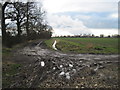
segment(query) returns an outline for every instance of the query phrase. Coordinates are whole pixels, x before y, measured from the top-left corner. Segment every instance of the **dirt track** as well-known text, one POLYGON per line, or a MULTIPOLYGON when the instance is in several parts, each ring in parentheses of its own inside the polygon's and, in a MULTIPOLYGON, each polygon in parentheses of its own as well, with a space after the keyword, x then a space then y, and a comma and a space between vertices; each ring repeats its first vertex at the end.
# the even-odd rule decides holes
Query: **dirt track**
POLYGON ((117 88, 118 86, 118 55, 102 55, 82 54, 68 54, 62 53, 58 51, 53 51, 46 48, 45 47, 43 42, 41 41, 34 43, 27 46, 22 49, 19 49, 15 54, 13 58, 16 62, 21 63, 25 66, 19 69, 20 71, 19 73, 13 76, 14 80, 10 87, 12 88, 15 87, 25 87, 29 88, 33 87, 58 88, 62 87, 65 88, 72 88, 70 87, 77 88, 117 88), (41 66, 42 65, 41 62, 44 62, 45 65, 41 66))

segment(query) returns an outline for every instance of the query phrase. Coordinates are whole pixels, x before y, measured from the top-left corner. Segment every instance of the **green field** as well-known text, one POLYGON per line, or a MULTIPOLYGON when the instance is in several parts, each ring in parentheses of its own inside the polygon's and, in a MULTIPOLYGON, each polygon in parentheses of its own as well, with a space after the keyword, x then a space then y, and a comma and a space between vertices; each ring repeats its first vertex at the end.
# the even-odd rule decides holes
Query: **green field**
POLYGON ((56 46, 58 50, 59 50, 66 53, 80 53, 87 54, 85 53, 89 54, 87 53, 92 54, 117 54, 118 52, 118 38, 52 38, 52 39, 45 41, 45 42, 49 49, 50 47, 52 50, 52 45, 54 42, 55 39, 57 42, 56 46))

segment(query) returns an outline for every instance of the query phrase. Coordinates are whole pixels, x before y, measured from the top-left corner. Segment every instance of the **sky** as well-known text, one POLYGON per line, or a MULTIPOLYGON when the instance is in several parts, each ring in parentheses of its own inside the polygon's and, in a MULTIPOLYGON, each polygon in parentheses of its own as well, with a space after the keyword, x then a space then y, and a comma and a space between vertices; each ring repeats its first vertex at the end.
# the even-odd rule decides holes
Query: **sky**
POLYGON ((53 36, 70 35, 88 34, 92 34, 99 35, 101 34, 108 35, 118 34, 118 1, 120 0, 42 0, 43 6, 43 7, 47 12, 47 18, 48 24, 52 26, 54 31, 53 32, 53 36))
MULTIPOLYGON (((46 19, 49 25, 53 27, 53 36, 73 35, 86 34, 93 34, 97 36, 101 34, 108 35, 118 34, 118 4, 119 0, 41 0, 41 1, 43 5, 44 10, 47 12, 46 17, 46 19)), ((20 1, 27 1, 25 0, 18 0, 20 1)), ((34 0, 39 2, 40 0, 34 0)), ((31 0, 27 0, 29 1, 31 0)))

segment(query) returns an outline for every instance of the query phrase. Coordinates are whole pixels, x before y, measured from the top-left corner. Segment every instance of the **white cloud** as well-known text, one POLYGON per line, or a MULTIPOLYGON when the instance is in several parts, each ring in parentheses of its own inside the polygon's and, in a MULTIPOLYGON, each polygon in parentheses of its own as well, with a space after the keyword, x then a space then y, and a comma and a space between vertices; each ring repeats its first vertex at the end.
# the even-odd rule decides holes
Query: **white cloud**
MULTIPOLYGON (((118 11, 118 1, 120 0, 83 0, 85 1, 81 0, 44 0, 43 3, 44 8, 45 8, 48 13, 47 17, 49 24, 53 27, 54 31, 53 37, 55 35, 75 35, 87 33, 92 33, 97 35, 100 34, 107 34, 105 35, 117 33, 117 31, 112 29, 91 29, 85 26, 83 22, 82 23, 82 19, 87 20, 93 19, 93 17, 88 14, 84 15, 80 14, 73 15, 70 15, 74 17, 70 17, 69 13, 66 15, 61 13, 69 12, 73 12, 75 14, 74 12, 82 13, 98 13, 99 15, 99 12, 104 14, 104 12, 107 13, 105 12, 114 13, 107 17, 102 17, 105 18, 117 18, 116 12, 118 11)), ((100 22, 95 22, 98 23, 100 22)), ((98 20, 97 18, 96 20, 98 20)))
POLYGON ((74 28, 74 29, 68 30, 68 29, 57 29, 57 28, 55 30, 53 34, 53 36, 64 36, 64 35, 70 35, 70 36, 73 36, 75 34, 75 35, 79 35, 79 34, 89 34, 90 33, 90 34, 94 34, 95 36, 100 36, 100 34, 104 34, 105 36, 108 36, 108 35, 115 35, 115 34, 118 34, 118 29, 92 29, 92 28, 83 31, 82 30, 79 30, 79 28, 76 29, 74 28), (74 34, 71 33, 74 33, 74 34), (75 30, 77 30, 75 31, 75 30), (74 32, 73 31, 74 31, 74 32))
POLYGON ((118 13, 114 13, 109 16, 111 18, 118 18, 118 13))
POLYGON ((68 31, 63 30, 56 28, 55 28, 52 36, 67 36, 68 35, 73 36, 75 34, 73 34, 68 31))
POLYGON ((110 11, 114 11, 116 10, 117 12, 117 4, 118 6, 117 0, 108 0, 110 1, 106 0, 102 1, 104 0, 90 0, 92 1, 88 0, 84 0, 86 1, 80 0, 74 0, 76 1, 72 0, 44 0, 43 3, 45 9, 50 13, 66 12, 92 12, 90 11, 95 12, 103 12, 110 11))
POLYGON ((93 34, 99 36, 100 34, 104 34, 105 36, 110 35, 118 34, 118 29, 90 29, 93 34))
POLYGON ((82 21, 76 19, 72 19, 70 16, 66 15, 59 15, 49 14, 48 17, 48 21, 50 24, 51 25, 55 27, 59 27, 60 29, 60 27, 64 28, 69 27, 77 27, 86 28, 83 23, 82 21))
POLYGON ((49 14, 48 17, 48 23, 53 27, 54 31, 53 37, 55 35, 71 35, 86 34, 91 33, 91 31, 84 25, 82 21, 76 19, 72 19, 70 16, 60 15, 49 14))
POLYGON ((70 35, 70 36, 84 34, 93 34, 90 32, 92 31, 88 29, 74 28, 55 28, 54 31, 53 36, 59 36, 70 35))

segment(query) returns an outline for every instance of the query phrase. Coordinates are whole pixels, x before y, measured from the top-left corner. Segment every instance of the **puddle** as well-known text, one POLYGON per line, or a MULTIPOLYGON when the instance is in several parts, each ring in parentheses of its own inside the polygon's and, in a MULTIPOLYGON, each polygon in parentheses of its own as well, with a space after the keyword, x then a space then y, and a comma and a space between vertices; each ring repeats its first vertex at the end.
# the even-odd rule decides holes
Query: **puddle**
POLYGON ((52 46, 54 50, 57 50, 56 45, 57 41, 55 40, 52 46))

